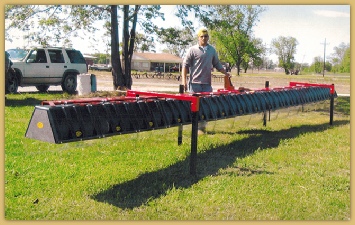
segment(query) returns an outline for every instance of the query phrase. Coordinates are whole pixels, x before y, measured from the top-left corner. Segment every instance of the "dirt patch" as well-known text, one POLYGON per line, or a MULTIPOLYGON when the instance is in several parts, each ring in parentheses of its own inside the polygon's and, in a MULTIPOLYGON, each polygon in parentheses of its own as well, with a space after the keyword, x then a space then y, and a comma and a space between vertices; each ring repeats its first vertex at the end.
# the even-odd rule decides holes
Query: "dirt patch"
MULTIPOLYGON (((334 84, 338 94, 350 94, 350 76, 342 75, 329 75, 324 77, 321 75, 298 75, 266 74, 259 74, 246 75, 242 74, 241 76, 232 75, 232 83, 235 88, 244 87, 254 89, 265 88, 265 81, 269 81, 270 88, 283 87, 289 86, 289 82, 302 82, 311 83, 330 84, 334 84)), ((182 82, 175 79, 157 78, 137 78, 133 77, 133 81, 132 90, 164 92, 178 92, 180 83, 182 82)), ((99 72, 95 71, 94 73, 97 78, 97 91, 113 91, 112 75, 108 72, 99 72)), ((213 79, 212 85, 215 91, 216 90, 224 87, 224 83, 217 79, 213 79)))

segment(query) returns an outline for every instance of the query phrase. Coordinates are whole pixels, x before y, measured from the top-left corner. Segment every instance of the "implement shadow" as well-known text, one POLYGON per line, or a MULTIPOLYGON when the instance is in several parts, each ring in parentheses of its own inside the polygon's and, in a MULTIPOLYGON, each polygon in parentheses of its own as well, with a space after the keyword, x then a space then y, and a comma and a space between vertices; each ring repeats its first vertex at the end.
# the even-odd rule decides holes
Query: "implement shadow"
MULTIPOLYGON (((43 100, 42 101, 40 96, 44 93, 34 92, 20 92, 17 94, 8 94, 8 98, 6 94, 5 97, 5 106, 8 107, 31 106, 40 105, 43 100), (38 94, 39 97, 38 98, 32 97, 27 97, 23 99, 13 99, 12 100, 11 95, 19 95, 21 94, 25 94, 23 95, 30 94, 38 94)), ((58 91, 49 91, 45 93, 43 94, 61 94, 64 92, 58 91)))
POLYGON ((42 101, 38 99, 30 97, 31 98, 21 99, 5 99, 5 106, 8 107, 13 107, 26 106, 30 106, 39 105, 42 101))
MULTIPOLYGON (((123 209, 132 209, 143 205, 151 200, 159 197, 167 193, 167 191, 173 188, 188 188, 202 179, 207 176, 216 175, 220 169, 233 166, 237 157, 242 158, 254 153, 257 150, 262 150, 268 148, 276 148, 282 139, 289 138, 295 138, 304 133, 321 132, 329 128, 329 124, 321 124, 317 125, 306 125, 278 131, 254 130, 250 130, 239 132, 251 135, 243 140, 232 142, 226 145, 215 148, 198 154, 197 161, 197 176, 193 176, 189 175, 189 157, 182 161, 179 161, 169 167, 156 171, 145 173, 134 179, 121 184, 117 184, 109 189, 90 197, 97 201, 107 203, 123 209)), ((235 168, 239 175, 253 175, 271 173, 266 171, 257 171, 246 168, 235 168)), ((333 126, 339 126, 350 123, 347 119, 339 121, 334 121, 333 126)))

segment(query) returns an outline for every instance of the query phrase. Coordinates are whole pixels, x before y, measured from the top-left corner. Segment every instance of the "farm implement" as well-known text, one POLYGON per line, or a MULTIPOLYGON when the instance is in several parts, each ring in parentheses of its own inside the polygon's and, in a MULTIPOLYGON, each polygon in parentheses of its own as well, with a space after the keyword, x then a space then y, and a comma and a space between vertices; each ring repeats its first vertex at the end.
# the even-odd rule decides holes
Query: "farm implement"
POLYGON ((265 126, 267 119, 266 115, 276 110, 290 107, 299 106, 330 100, 330 125, 333 121, 334 99, 336 95, 334 85, 291 82, 288 87, 270 88, 267 81, 264 88, 254 90, 241 88, 236 90, 226 76, 224 89, 220 89, 215 92, 189 94, 183 93, 182 85, 178 94, 128 90, 125 97, 85 98, 69 100, 45 101, 35 107, 26 132, 25 137, 52 143, 60 143, 80 141, 117 135, 175 127, 179 127, 178 138, 178 144, 182 144, 182 125, 192 124, 190 166, 190 174, 196 174, 197 145, 198 135, 198 121, 213 121, 251 114, 263 113, 265 126))

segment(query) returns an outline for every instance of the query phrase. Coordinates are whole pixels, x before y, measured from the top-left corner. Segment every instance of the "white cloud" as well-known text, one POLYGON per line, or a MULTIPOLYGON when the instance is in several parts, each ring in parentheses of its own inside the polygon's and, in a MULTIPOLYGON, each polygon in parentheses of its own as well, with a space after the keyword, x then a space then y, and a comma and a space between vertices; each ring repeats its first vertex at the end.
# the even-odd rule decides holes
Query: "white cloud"
POLYGON ((346 18, 350 18, 350 14, 348 13, 341 12, 328 10, 315 10, 314 13, 320 16, 336 18, 341 17, 346 18))

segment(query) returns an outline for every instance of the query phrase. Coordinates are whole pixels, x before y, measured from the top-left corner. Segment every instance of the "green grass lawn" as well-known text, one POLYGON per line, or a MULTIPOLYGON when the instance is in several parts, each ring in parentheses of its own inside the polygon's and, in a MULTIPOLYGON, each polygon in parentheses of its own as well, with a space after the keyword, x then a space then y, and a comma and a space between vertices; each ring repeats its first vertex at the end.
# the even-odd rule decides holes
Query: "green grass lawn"
POLYGON ((177 144, 177 128, 121 135, 100 139, 60 144, 52 144, 25 138, 26 129, 35 105, 39 104, 43 100, 60 99, 68 97, 58 93, 51 94, 27 93, 7 96, 5 103, 5 220, 350 220, 350 98, 340 97, 336 99, 334 122, 333 126, 329 126, 329 102, 322 105, 305 107, 313 111, 301 112, 297 109, 272 112, 271 119, 265 128, 262 124, 262 115, 256 114, 208 123, 208 134, 198 138, 198 154, 197 177, 189 176, 189 164, 191 125, 184 126, 182 146, 177 144))

